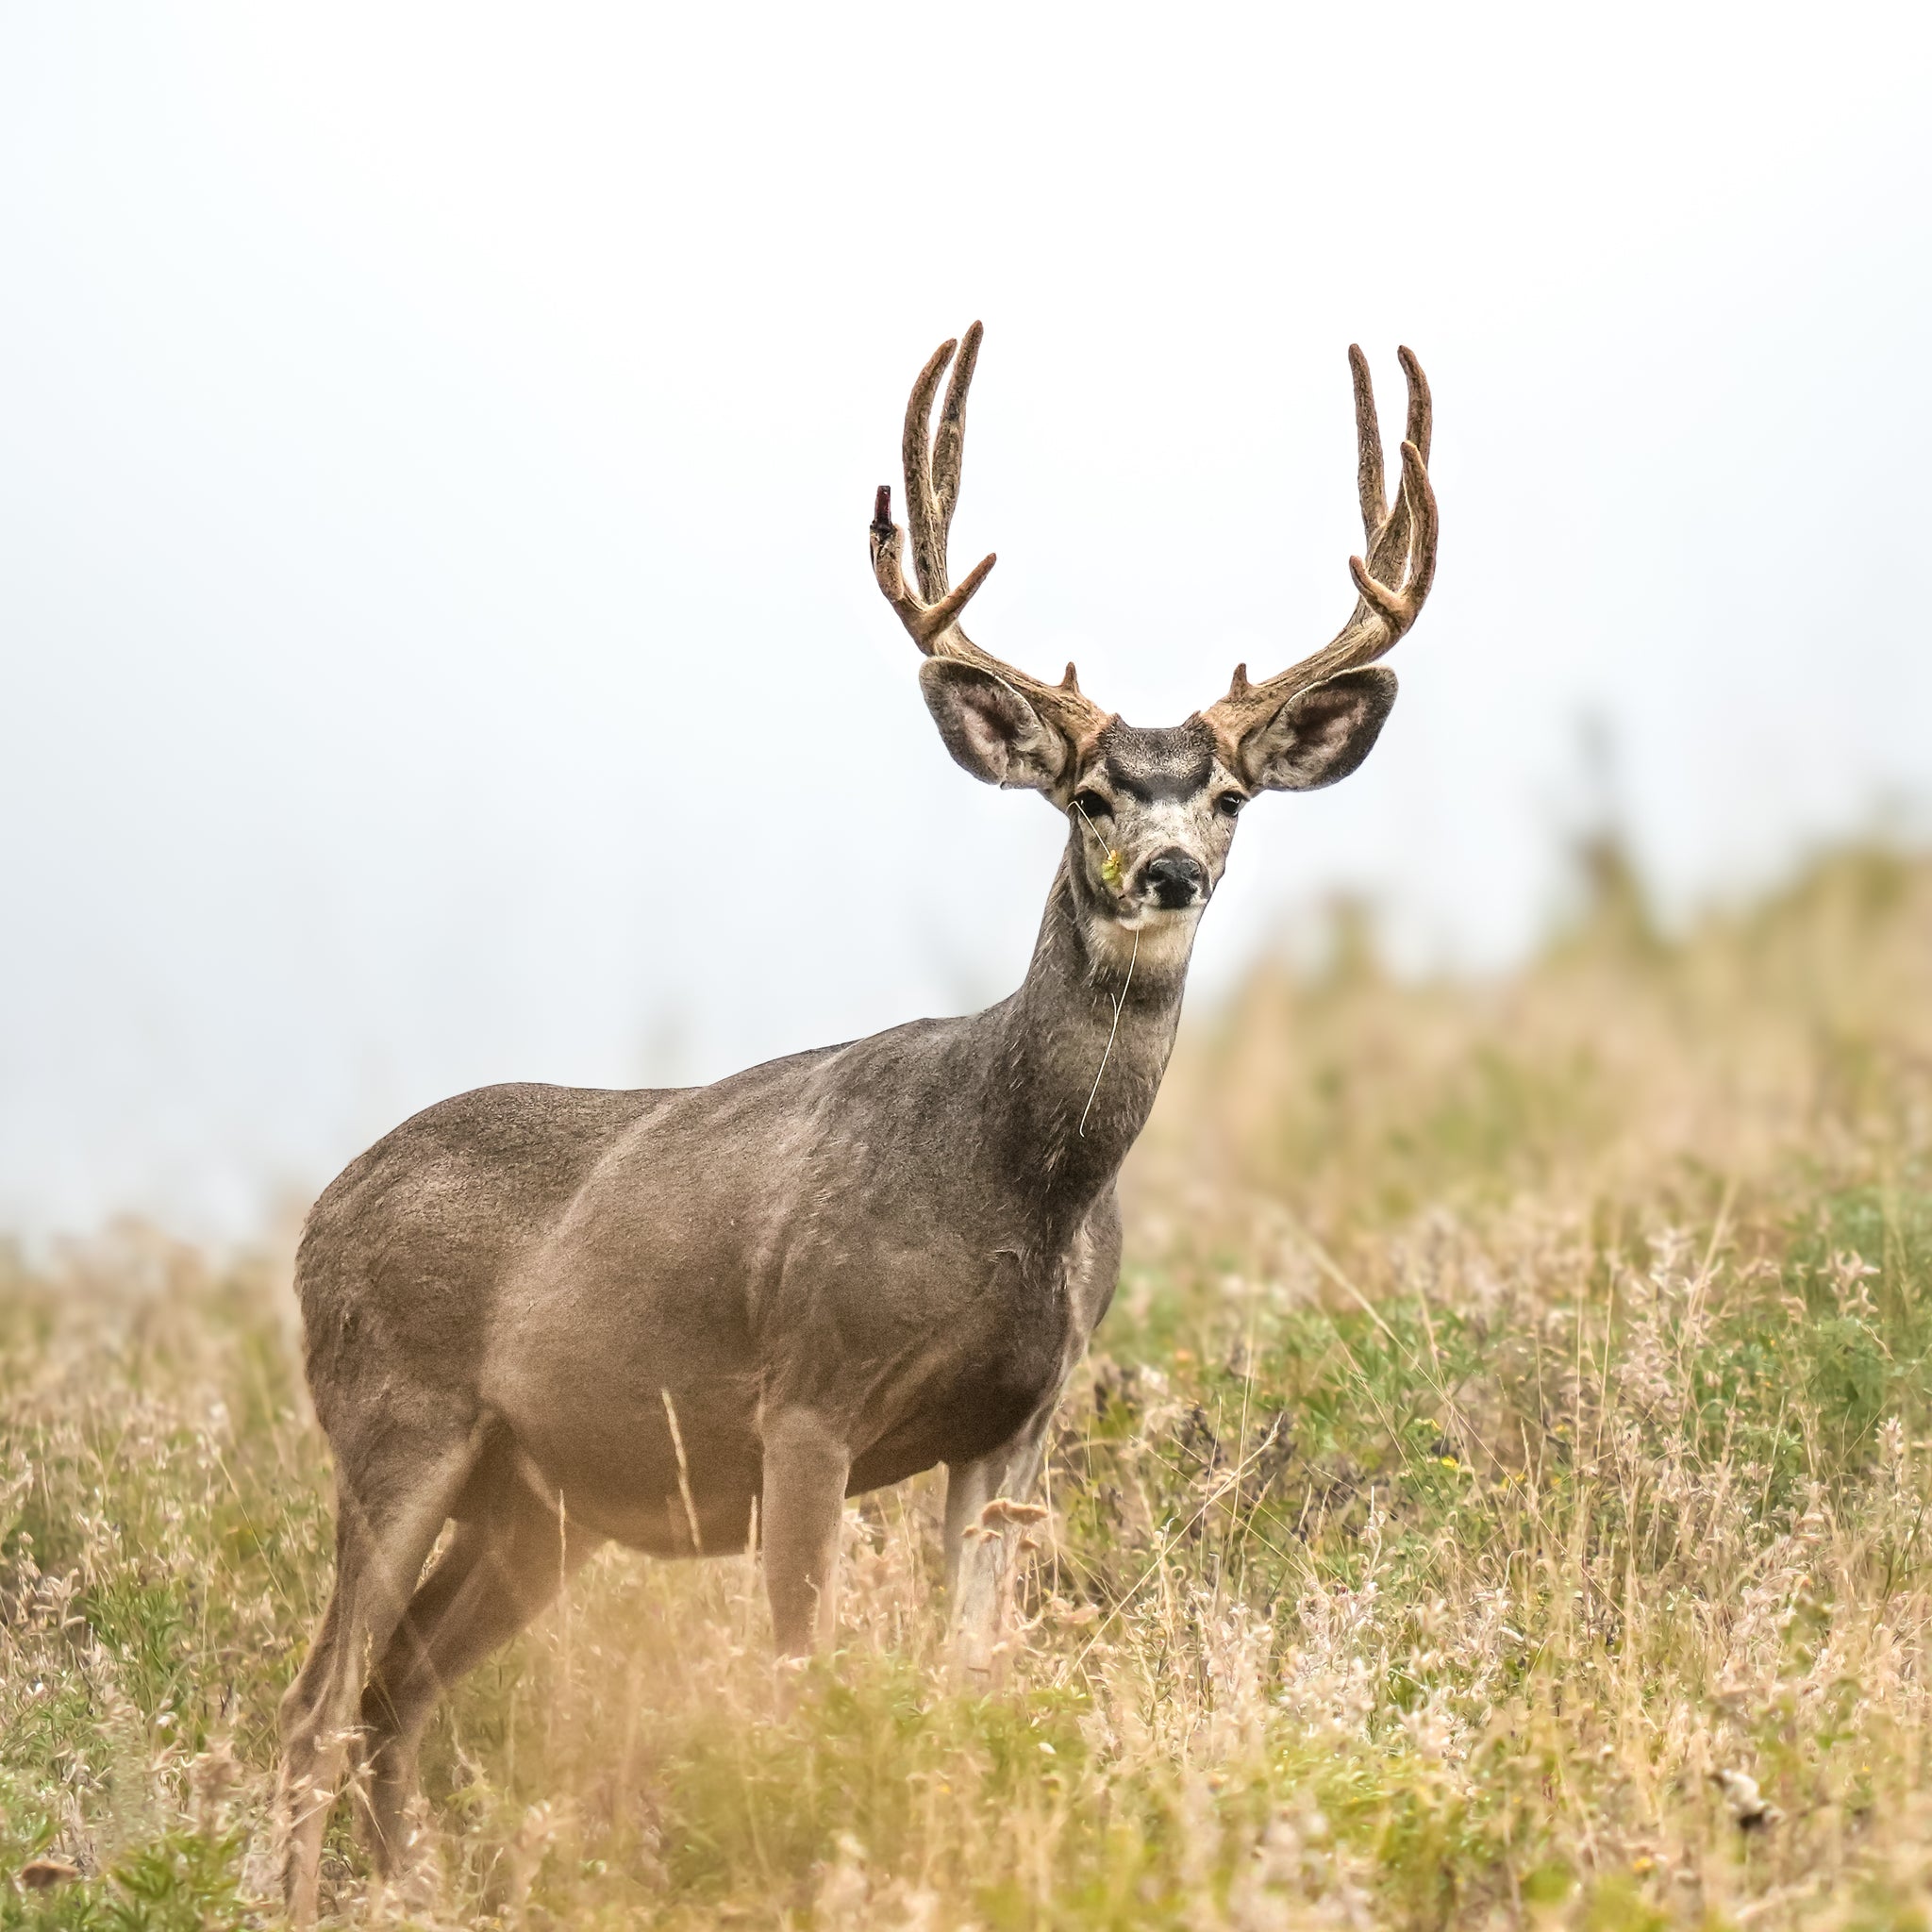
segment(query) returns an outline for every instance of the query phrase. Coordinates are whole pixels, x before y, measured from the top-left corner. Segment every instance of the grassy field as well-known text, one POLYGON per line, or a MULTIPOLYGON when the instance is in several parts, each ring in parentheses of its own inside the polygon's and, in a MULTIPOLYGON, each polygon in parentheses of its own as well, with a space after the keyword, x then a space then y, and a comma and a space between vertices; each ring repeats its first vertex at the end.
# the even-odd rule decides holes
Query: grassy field
MULTIPOLYGON (((595 1560, 533 1632, 456 1691, 431 1731, 418 1869, 378 1899, 340 1820, 326 1884, 340 1913, 424 1925, 974 1927, 1927 1926, 1932 1911, 1932 1779, 1926 1707, 1932 1434, 1932 865, 1863 852, 1823 861, 1783 895, 1666 942, 1607 856, 1589 919, 1520 976, 1482 988, 1390 984, 1347 929, 1324 976, 1265 973, 1187 1041, 1130 1176, 1128 1257, 1120 1297, 1062 1413, 1038 1544, 1014 1604, 1009 1688, 984 1700, 949 1694, 941 1673, 935 1483, 873 1498, 850 1514, 843 1647, 780 1698, 749 1563, 657 1567, 617 1552, 595 1560)), ((325 1460, 298 1384, 285 1286, 273 1263, 220 1266, 130 1230, 0 1281, 0 1873, 58 1855, 81 1875, 44 1891, 0 1884, 0 1926, 182 1927, 264 1924, 274 1709, 325 1593, 330 1539, 325 1460)))

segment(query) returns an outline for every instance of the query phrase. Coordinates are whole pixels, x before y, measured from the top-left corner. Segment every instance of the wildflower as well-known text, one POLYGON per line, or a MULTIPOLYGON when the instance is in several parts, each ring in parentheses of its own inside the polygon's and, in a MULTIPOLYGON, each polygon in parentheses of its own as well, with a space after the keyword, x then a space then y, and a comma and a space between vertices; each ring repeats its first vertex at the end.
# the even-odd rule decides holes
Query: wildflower
POLYGON ((1712 1774, 1724 1791, 1725 1800, 1734 1819, 1740 1828, 1748 1830, 1767 1827, 1778 1822, 1783 1817, 1778 1808, 1765 1801, 1754 1777, 1740 1771, 1723 1769, 1712 1774))
POLYGON ((1880 1270, 1853 1251, 1835 1253, 1826 1266, 1840 1315, 1875 1317, 1876 1309, 1865 1282, 1880 1274, 1880 1270))

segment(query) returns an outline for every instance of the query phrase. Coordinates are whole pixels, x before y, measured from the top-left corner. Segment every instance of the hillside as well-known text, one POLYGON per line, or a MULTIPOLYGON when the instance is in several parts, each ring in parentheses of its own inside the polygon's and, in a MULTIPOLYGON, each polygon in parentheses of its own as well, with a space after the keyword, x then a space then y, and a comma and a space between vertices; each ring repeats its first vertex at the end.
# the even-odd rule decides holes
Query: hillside
MULTIPOLYGON (((1224 1011, 1194 1021, 1131 1172, 1122 1292, 1063 1410, 1003 1694, 955 1697, 941 1672, 937 1484, 930 1477, 850 1512, 843 1649, 780 1694, 749 1561, 666 1567, 607 1552, 529 1635, 458 1690, 430 1732, 420 1870, 375 1902, 341 1817, 329 1875, 339 1908, 422 1925, 976 1928, 1923 1925, 1932 1906, 1932 1784, 1926 1699, 1932 1395, 1932 864, 1866 850, 1824 858, 1776 897, 1663 938, 1611 854, 1601 855, 1593 910, 1529 969, 1497 983, 1406 985, 1385 977, 1348 922, 1322 974, 1262 969, 1224 1011)), ((0 1886, 0 1927, 261 1924, 275 1706, 325 1591, 329 1530, 325 1463, 294 1369, 286 1287, 270 1260, 218 1263, 132 1227, 0 1280, 0 1873, 57 1855, 81 1874, 42 1892, 0 1886)))

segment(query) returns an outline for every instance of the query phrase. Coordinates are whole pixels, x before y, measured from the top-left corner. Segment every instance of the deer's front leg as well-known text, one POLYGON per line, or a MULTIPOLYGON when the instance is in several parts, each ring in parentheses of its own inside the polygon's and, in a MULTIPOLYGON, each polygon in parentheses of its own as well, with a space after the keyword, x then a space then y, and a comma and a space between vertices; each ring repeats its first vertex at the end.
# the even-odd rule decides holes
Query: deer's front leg
POLYGON ((830 1645, 836 1629, 837 1567, 841 1526, 850 1459, 846 1447, 820 1418, 800 1409, 767 1418, 763 1430, 761 1531, 765 1582, 779 1655, 801 1658, 830 1645))
POLYGON ((987 1456, 964 1464, 949 1465, 945 1520, 953 1671, 962 1689, 991 1689, 1002 1677, 1017 1544, 1026 1522, 1044 1515, 1028 1502, 1041 1467, 1054 1406, 1048 1405, 1013 1439, 987 1456))

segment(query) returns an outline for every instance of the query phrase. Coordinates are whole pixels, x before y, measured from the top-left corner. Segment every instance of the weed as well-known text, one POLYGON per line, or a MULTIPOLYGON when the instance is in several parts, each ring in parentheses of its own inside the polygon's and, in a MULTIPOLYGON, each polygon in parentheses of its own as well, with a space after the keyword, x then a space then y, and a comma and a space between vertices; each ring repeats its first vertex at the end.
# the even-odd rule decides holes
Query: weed
MULTIPOLYGON (((1316 982, 1267 971, 1184 1046, 1126 1185, 1130 1254, 1120 1299, 1059 1418, 1006 1692, 974 1700, 945 1689, 937 1479, 859 1502, 848 1516, 841 1649, 780 1689, 750 1560, 657 1565, 610 1550, 590 1561, 553 1613, 448 1697, 426 1740, 419 1866, 382 1899, 339 1818, 325 1876, 337 1910, 426 1925, 1008 1929, 1925 1924, 1932 1902, 1932 1764, 1925 1746, 1932 1413, 1932 867, 1856 854, 1823 864, 1781 898, 1669 941, 1627 909, 1587 924, 1507 985, 1401 987, 1359 956, 1316 982)), ((330 1541, 325 1450, 305 1410, 275 1270, 213 1261, 128 1227, 39 1268, 0 1256, 0 1871, 64 1859, 69 1881, 0 1890, 0 1929, 262 1924, 275 1710, 325 1591, 330 1541)))

